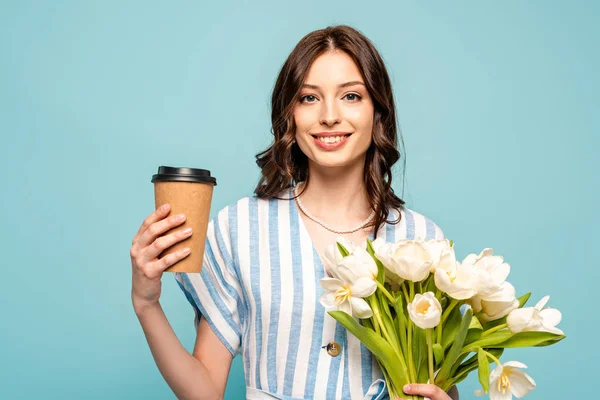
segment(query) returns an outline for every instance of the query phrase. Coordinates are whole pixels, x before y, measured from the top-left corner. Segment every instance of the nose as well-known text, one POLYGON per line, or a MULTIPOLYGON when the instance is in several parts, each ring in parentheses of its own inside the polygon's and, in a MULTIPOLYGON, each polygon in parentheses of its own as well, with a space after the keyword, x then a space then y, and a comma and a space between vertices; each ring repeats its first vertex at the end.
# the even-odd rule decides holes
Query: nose
POLYGON ((323 102, 322 112, 320 118, 320 123, 324 125, 331 126, 341 121, 339 112, 334 100, 333 102, 329 101, 330 102, 323 102))

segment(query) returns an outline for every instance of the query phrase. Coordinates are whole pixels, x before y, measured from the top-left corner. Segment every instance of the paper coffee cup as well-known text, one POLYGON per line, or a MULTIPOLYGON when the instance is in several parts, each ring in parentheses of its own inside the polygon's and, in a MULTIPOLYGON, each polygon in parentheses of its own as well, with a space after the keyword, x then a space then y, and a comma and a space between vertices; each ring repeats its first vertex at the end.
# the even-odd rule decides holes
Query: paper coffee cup
POLYGON ((191 249, 190 254, 165 270, 165 272, 192 272, 197 273, 201 272, 204 255, 207 230, 209 220, 213 189, 216 184, 216 178, 211 176, 210 171, 202 169, 159 166, 157 174, 153 175, 151 180, 154 184, 155 200, 155 209, 166 203, 170 203, 171 209, 169 215, 185 214, 186 218, 185 222, 166 232, 162 236, 191 227, 193 235, 183 240, 166 249, 159 255, 159 259, 186 247, 191 249))

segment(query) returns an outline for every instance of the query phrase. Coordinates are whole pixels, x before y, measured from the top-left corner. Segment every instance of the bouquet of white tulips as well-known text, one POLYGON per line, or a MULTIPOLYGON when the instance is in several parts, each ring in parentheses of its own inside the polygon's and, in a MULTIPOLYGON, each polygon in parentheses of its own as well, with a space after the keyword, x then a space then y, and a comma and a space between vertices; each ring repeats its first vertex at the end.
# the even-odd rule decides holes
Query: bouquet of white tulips
POLYGON ((387 243, 379 238, 374 241, 368 240, 366 250, 340 237, 335 245, 329 246, 325 253, 325 261, 332 275, 321 280, 324 293, 320 300, 328 313, 359 339, 375 356, 383 372, 391 398, 420 398, 402 393, 403 385, 410 383, 433 383, 446 391, 466 378, 470 372, 477 370, 483 393, 488 393, 492 400, 523 396, 535 387, 534 380, 521 370, 525 365, 516 361, 501 363, 499 359, 506 348, 545 346, 556 343, 565 337, 562 331, 555 326, 562 320, 559 310, 545 307, 548 297, 544 297, 535 307, 524 307, 531 293, 516 298, 514 286, 506 281, 510 268, 501 255, 493 255, 493 249, 486 248, 479 255, 469 254, 461 263, 456 260, 453 243, 447 240, 401 240, 395 243, 387 243), (495 363, 497 367, 491 372, 489 363, 495 363))

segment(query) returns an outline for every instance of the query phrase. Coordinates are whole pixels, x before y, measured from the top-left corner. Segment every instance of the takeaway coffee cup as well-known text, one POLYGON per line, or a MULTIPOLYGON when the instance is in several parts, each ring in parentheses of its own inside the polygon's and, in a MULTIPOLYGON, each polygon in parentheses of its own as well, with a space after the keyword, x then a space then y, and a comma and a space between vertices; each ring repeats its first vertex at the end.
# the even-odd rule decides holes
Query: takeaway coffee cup
POLYGON ((211 176, 210 171, 202 169, 159 166, 157 174, 153 175, 151 180, 154 184, 155 200, 156 208, 168 202, 172 207, 169 215, 186 214, 186 220, 184 224, 179 225, 163 234, 163 237, 175 231, 179 231, 188 227, 192 227, 192 235, 185 239, 164 250, 158 257, 161 258, 186 247, 190 248, 190 254, 165 270, 165 272, 201 272, 204 254, 206 237, 212 199, 213 189, 216 184, 216 178, 211 176))

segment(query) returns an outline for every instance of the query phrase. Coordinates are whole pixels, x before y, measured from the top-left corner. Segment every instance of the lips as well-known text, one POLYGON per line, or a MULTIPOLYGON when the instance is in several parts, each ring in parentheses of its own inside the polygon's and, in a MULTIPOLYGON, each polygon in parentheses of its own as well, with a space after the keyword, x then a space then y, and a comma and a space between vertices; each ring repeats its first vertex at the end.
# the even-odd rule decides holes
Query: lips
POLYGON ((321 137, 326 137, 345 136, 349 136, 352 134, 347 132, 342 132, 336 131, 338 132, 321 132, 312 134, 310 135, 316 138, 321 137))

